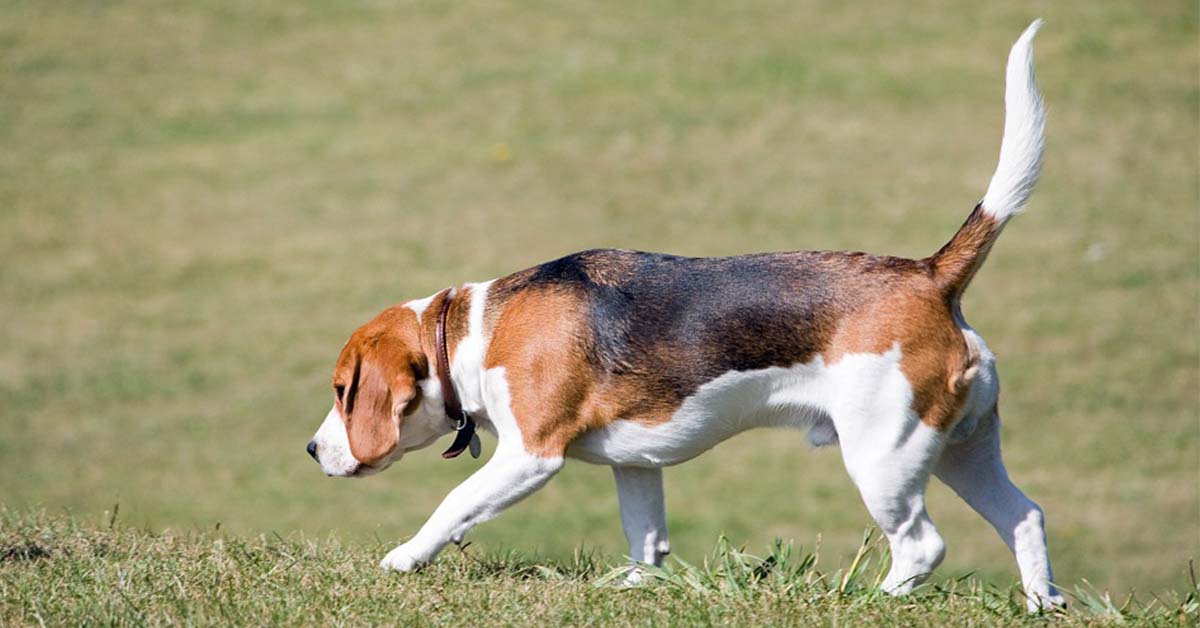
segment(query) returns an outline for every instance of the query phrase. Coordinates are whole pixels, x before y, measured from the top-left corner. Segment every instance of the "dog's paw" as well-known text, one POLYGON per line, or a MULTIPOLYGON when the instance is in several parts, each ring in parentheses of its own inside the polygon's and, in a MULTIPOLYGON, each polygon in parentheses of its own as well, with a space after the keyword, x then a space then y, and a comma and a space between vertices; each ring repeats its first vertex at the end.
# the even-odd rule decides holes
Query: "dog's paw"
POLYGON ((1061 611, 1066 609, 1066 599, 1059 593, 1055 591, 1052 593, 1038 593, 1027 598, 1027 609, 1029 613, 1061 611))
POLYGON ((645 578, 643 570, 638 565, 634 565, 629 568, 629 570, 618 586, 621 588, 634 588, 642 586, 645 582, 645 578))
POLYGON ((412 551, 404 545, 400 545, 388 553, 380 563, 380 567, 386 571, 394 571, 402 573, 408 573, 413 572, 420 568, 425 562, 414 556, 412 551))

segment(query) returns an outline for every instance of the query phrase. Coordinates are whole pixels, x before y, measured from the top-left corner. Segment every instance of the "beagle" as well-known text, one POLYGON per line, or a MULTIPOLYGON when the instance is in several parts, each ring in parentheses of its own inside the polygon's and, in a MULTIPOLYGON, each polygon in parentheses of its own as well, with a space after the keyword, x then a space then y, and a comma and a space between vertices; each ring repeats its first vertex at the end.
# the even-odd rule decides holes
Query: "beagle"
POLYGON ((497 439, 492 459, 448 495, 416 535, 387 554, 381 567, 406 573, 430 562, 447 543, 460 543, 469 530, 539 489, 562 468, 567 457, 612 467, 632 566, 628 581, 639 581, 638 563, 658 564, 669 551, 661 468, 685 462, 740 432, 761 426, 802 428, 814 446, 839 444, 846 469, 891 546, 892 563, 882 588, 903 595, 925 580, 943 558, 945 546, 926 510, 923 492, 934 474, 992 524, 1014 553, 1031 609, 1064 603, 1053 584, 1041 509, 1010 482, 1000 456, 996 360, 979 334, 964 321, 960 297, 1009 219, 1023 208, 1041 172, 1045 115, 1032 70, 1032 40, 1042 21, 1032 23, 1011 50, 1006 73, 1006 118, 998 166, 984 197, 950 241, 930 257, 914 260, 852 252, 804 251, 702 259, 622 250, 584 251, 491 281, 461 285, 389 308, 353 333, 341 351, 333 372, 334 405, 306 449, 329 476, 366 476, 384 470, 404 455, 456 432, 446 458, 468 449, 478 456, 477 425, 497 439))

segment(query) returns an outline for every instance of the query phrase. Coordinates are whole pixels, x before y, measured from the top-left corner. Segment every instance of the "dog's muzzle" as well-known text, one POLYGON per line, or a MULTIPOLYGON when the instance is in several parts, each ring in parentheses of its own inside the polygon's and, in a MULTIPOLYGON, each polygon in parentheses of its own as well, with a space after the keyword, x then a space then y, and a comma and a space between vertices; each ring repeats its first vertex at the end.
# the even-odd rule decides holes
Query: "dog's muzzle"
POLYGON ((336 410, 331 408, 320 428, 306 446, 306 451, 320 466, 327 475, 337 477, 361 476, 367 474, 361 469, 362 465, 352 455, 344 424, 336 410))

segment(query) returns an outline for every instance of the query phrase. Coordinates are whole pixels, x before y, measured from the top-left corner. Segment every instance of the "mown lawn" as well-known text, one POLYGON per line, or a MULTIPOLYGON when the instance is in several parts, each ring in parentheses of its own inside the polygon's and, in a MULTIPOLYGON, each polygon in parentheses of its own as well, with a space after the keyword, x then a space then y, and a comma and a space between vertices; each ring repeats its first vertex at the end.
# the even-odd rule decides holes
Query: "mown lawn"
MULTIPOLYGON (((446 492, 479 464, 418 454, 380 477, 360 482, 326 480, 302 449, 329 406, 329 368, 347 334, 381 308, 458 282, 491 278, 577 249, 610 246, 702 255, 803 248, 844 248, 923 257, 942 245, 983 192, 995 162, 1002 122, 1002 67, 1009 45, 1034 16, 1048 20, 1036 43, 1037 71, 1051 113, 1045 175, 1028 211, 1011 224, 963 303, 966 315, 1000 357, 1006 457, 1015 480, 1045 508, 1056 575, 1069 588, 1086 580, 1117 595, 1185 595, 1189 558, 1200 557, 1200 163, 1198 7, 1191 2, 836 3, 832 2, 622 3, 22 2, 0 2, 0 503, 21 514, 41 509, 92 522, 117 505, 129 530, 173 531, 164 537, 114 532, 126 548, 179 546, 203 564, 217 538, 187 536, 220 525, 223 542, 257 548, 280 571, 263 581, 294 601, 321 584, 275 556, 258 534, 325 540, 303 564, 345 575, 338 586, 380 593, 377 612, 452 573, 473 574, 459 558, 409 581, 373 574, 386 547, 413 533, 446 492)), ((848 565, 869 520, 834 451, 810 451, 799 433, 749 433, 665 474, 674 555, 699 562, 720 534, 753 551, 781 538, 809 544, 819 536, 828 565, 848 565)), ((472 534, 475 551, 488 556, 516 550, 564 565, 580 547, 610 566, 625 552, 609 470, 573 463, 538 495, 472 534)), ((929 507, 950 547, 938 586, 969 573, 1004 591, 1017 579, 1013 559, 986 523, 936 483, 929 507)), ((601 593, 587 584, 508 576, 513 618, 523 599, 585 598, 612 610, 668 599, 667 612, 703 612, 684 593, 601 593)), ((39 581, 99 587, 73 558, 0 565, 5 584, 33 595, 39 581)), ((207 567, 179 559, 185 600, 201 596, 207 567)), ((256 614, 247 592, 196 611, 256 614)), ((88 568, 117 574, 119 561, 89 553, 88 568)), ((483 599, 486 586, 447 588, 452 599, 483 599)), ((749 617, 774 603, 764 596, 730 611, 749 617)), ((870 601, 872 612, 905 612, 906 603, 870 601)))
POLYGON ((1070 610, 1029 615, 1016 587, 998 588, 967 578, 924 587, 904 599, 887 597, 876 589, 886 563, 877 543, 868 537, 854 560, 844 565, 825 565, 818 552, 784 544, 749 553, 722 541, 705 560, 686 564, 675 560, 637 589, 618 586, 622 572, 583 552, 566 559, 529 558, 513 552, 486 554, 469 545, 418 573, 401 575, 363 567, 383 548, 274 535, 249 538, 212 531, 162 535, 130 528, 114 519, 81 525, 72 519, 0 511, 0 620, 6 625, 154 624, 325 625, 490 625, 852 625, 925 626, 933 624, 1004 626, 1041 625, 1194 625, 1200 618, 1200 591, 1193 581, 1184 585, 1190 592, 1152 598, 1115 600, 1089 587, 1076 590, 1070 610))

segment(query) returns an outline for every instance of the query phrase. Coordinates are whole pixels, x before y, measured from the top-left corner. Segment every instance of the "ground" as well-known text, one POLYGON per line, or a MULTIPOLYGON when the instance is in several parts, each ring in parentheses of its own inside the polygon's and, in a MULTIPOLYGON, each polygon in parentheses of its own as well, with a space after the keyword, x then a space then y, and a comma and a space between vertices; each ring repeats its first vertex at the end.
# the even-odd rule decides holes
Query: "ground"
POLYGON ((0 615, 6 625, 60 624, 429 625, 788 625, 851 625, 926 626, 936 624, 1003 626, 1042 625, 1052 618, 1056 625, 1195 625, 1200 619, 1200 592, 1193 577, 1183 585, 1191 591, 1123 601, 1085 585, 1066 592, 1072 604, 1070 610, 1028 614, 1017 586, 995 587, 969 578, 946 580, 903 598, 891 598, 877 589, 888 563, 875 534, 865 534, 853 559, 842 565, 827 565, 817 550, 781 542, 750 553, 721 538, 711 554, 650 572, 641 587, 621 587, 624 571, 585 551, 559 560, 505 553, 487 554, 470 545, 452 550, 436 564, 410 575, 364 568, 385 545, 346 545, 333 539, 313 540, 296 535, 230 536, 218 530, 157 533, 126 527, 113 512, 96 521, 0 512, 0 615))
MULTIPOLYGON (((1085 580, 1117 597, 1189 593, 1188 559, 1200 555, 1198 8, 1192 3, 1050 3, 1037 1, 964 6, 923 0, 893 6, 810 2, 577 4, 214 2, 0 3, 0 502, 19 520, 101 520, 119 504, 123 525, 182 538, 219 525, 225 538, 333 539, 339 574, 370 574, 387 547, 413 533, 446 492, 479 464, 427 452, 364 482, 326 480, 302 449, 332 402, 328 376, 339 347, 354 327, 388 305, 450 284, 492 278, 568 252, 605 245, 702 256, 801 248, 857 249, 904 256, 928 256, 950 236, 982 194, 995 164, 1003 118, 1003 62, 1009 46, 1034 16, 1048 20, 1035 45, 1037 72, 1050 110, 1045 174, 1026 214, 1014 219, 963 301, 966 316, 999 356, 1005 450, 1012 476, 1046 510, 1054 566, 1068 589, 1085 580)), ((698 563, 721 533, 752 552, 779 537, 810 546, 820 535, 826 564, 849 565, 868 518, 834 450, 811 451, 800 434, 754 432, 666 473, 668 509, 674 555, 698 563)), ((563 565, 581 547, 606 566, 625 552, 609 470, 576 463, 527 502, 472 534, 475 551, 492 556, 515 550, 563 565)), ((1015 563, 989 526, 935 481, 929 507, 950 548, 938 587, 967 574, 1003 591, 1016 580, 1015 563)), ((23 568, 0 563, 0 583, 22 581, 23 568)), ((597 604, 626 604, 605 592, 578 593, 597 604)), ((371 591, 410 582, 373 575, 371 591)), ((519 580, 537 598, 547 583, 519 580)))

